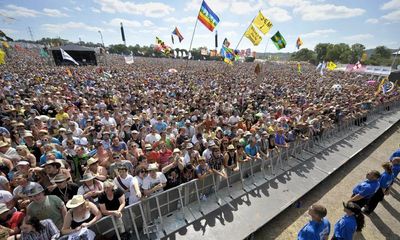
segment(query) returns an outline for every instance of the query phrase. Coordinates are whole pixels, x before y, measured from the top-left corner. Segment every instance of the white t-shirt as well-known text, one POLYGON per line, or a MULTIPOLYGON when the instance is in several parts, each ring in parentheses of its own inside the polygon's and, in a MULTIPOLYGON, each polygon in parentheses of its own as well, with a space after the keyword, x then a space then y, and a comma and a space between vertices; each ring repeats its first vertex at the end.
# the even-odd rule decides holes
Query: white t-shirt
POLYGON ((5 203, 5 204, 9 202, 13 199, 13 195, 8 191, 4 190, 0 190, 0 203, 5 203))
POLYGON ((133 178, 130 186, 129 199, 129 205, 133 204, 139 201, 140 200, 136 195, 136 191, 133 185, 137 183, 139 185, 139 189, 142 188, 143 184, 143 180, 140 178, 136 176, 134 177, 133 178))
POLYGON ((238 123, 239 121, 239 116, 234 117, 236 116, 231 116, 228 121, 229 124, 234 125, 238 123))
POLYGON ((154 143, 159 141, 161 138, 162 137, 158 134, 157 133, 154 135, 150 133, 151 134, 147 134, 145 138, 145 142, 147 142, 151 144, 155 144, 154 143))
MULTIPOLYGON (((166 177, 165 176, 162 172, 156 172, 156 178, 152 178, 149 173, 143 181, 143 189, 147 190, 152 189, 152 188, 160 183, 166 183, 167 181, 166 177)), ((162 189, 159 190, 153 193, 161 192, 164 190, 162 189)))
POLYGON ((202 157, 206 159, 207 163, 210 158, 211 158, 212 152, 208 147, 207 149, 203 151, 202 156, 202 157))
MULTIPOLYGON (((120 180, 125 187, 129 190, 133 180, 133 176, 131 175, 129 173, 125 179, 121 177, 120 176, 120 180)), ((121 186, 121 185, 118 180, 116 176, 113 181, 116 186, 122 190, 125 191, 125 188, 121 186)), ((124 193, 126 198, 129 197, 129 191, 124 193)))
POLYGON ((117 124, 114 118, 113 117, 109 117, 107 120, 104 116, 101 120, 101 123, 104 125, 108 125, 108 126, 112 125, 116 126, 117 124))

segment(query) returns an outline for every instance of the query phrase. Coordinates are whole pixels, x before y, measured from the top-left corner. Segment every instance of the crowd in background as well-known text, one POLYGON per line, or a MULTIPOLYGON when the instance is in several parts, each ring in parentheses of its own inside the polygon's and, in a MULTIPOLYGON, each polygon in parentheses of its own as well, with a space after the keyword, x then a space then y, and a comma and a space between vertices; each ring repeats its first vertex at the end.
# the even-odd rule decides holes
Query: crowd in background
MULTIPOLYGON (((262 73, 257 76, 254 71, 256 63, 237 63, 233 68, 221 62, 188 61, 170 59, 136 58, 134 64, 127 65, 117 59, 107 62, 108 66, 60 67, 50 66, 29 50, 11 53, 6 64, 0 67, 0 220, 8 236, 17 236, 21 239, 47 239, 75 233, 93 224, 103 216, 113 215, 120 220, 123 208, 153 194, 192 180, 214 174, 220 178, 227 178, 230 173, 240 169, 241 163, 257 159, 267 161, 270 156, 288 147, 288 143, 320 135, 327 129, 336 127, 345 121, 356 120, 378 105, 399 100, 398 94, 375 94, 376 88, 367 85, 365 77, 343 72, 327 72, 322 77, 312 65, 303 64, 301 74, 297 70, 297 64, 281 63, 266 63, 262 65, 262 73), (331 87, 340 83, 341 89, 331 87), (177 69, 177 73, 171 72, 171 68, 177 69)), ((347 204, 346 209, 355 208, 347 204)), ((119 223, 122 232, 123 224, 119 223)))

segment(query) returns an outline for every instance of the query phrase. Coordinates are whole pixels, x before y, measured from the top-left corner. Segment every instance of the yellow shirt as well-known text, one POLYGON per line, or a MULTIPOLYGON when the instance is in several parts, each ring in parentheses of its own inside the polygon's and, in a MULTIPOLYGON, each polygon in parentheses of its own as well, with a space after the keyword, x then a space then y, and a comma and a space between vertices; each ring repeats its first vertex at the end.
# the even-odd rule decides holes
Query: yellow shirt
POLYGON ((69 118, 69 117, 68 113, 62 112, 64 113, 57 113, 55 117, 56 119, 57 120, 61 122, 62 121, 65 119, 69 118))

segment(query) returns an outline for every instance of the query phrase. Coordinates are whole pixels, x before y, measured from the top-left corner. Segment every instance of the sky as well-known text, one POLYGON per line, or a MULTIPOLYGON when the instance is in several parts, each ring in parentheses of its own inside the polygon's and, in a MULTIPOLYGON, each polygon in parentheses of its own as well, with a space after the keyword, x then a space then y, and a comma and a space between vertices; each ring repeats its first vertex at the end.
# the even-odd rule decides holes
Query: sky
MULTIPOLYGON (((220 21, 214 31, 218 30, 219 47, 226 36, 231 43, 231 47, 235 47, 239 44, 238 49, 251 49, 258 52, 279 52, 268 39, 278 30, 283 35, 287 42, 287 47, 280 52, 291 52, 296 51, 295 45, 297 37, 301 37, 304 43, 303 48, 313 49, 315 45, 321 42, 326 43, 345 43, 349 44, 362 43, 368 48, 384 45, 390 48, 400 48, 400 32, 399 28, 400 16, 400 0, 246 0, 205 0, 210 8, 216 13, 220 21), (259 10, 273 23, 272 29, 266 35, 262 35, 263 39, 259 45, 255 46, 245 37, 240 41, 243 34, 259 10)), ((155 0, 149 1, 137 0, 131 1, 123 0, 0 0, 0 29, 14 39, 31 39, 28 28, 32 30, 34 41, 46 37, 59 37, 75 42, 81 41, 101 43, 99 29, 102 33, 105 45, 122 43, 120 31, 120 21, 124 24, 127 45, 149 45, 155 43, 155 36, 159 37, 172 47, 188 49, 198 13, 202 0, 155 0), (176 25, 185 39, 180 44, 176 37, 174 46, 171 41, 171 33, 176 25)), ((193 40, 193 47, 207 47, 214 50, 214 32, 210 31, 198 21, 193 40)))

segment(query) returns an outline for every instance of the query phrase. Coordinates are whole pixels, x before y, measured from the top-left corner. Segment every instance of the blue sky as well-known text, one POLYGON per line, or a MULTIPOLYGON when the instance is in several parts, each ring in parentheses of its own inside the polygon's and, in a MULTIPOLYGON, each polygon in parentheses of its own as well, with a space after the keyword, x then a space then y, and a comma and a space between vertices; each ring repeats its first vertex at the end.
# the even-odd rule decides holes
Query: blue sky
MULTIPOLYGON (((144 45, 154 44, 156 35, 172 46, 170 34, 176 25, 184 37, 183 43, 178 43, 177 38, 173 47, 188 48, 201 1, 202 0, 155 0, 151 1, 103 0, 65 0, 61 1, 49 0, 0 0, 0 29, 10 36, 15 39, 30 39, 28 25, 32 30, 35 40, 45 37, 60 37, 76 42, 80 38, 84 41, 100 42, 99 29, 103 32, 105 45, 122 43, 119 27, 120 22, 123 22, 128 46, 137 44, 144 45)), ((362 43, 368 48, 384 45, 391 48, 400 48, 400 32, 398 27, 400 20, 400 0, 246 0, 206 0, 207 4, 220 17, 220 22, 216 28, 218 32, 220 44, 226 36, 234 47, 255 15, 260 10, 273 22, 273 27, 270 32, 265 35, 259 46, 254 47, 248 39, 244 38, 239 45, 239 49, 251 48, 256 51, 263 52, 270 37, 279 30, 288 43, 287 47, 280 51, 287 52, 295 51, 295 43, 298 36, 302 38, 304 43, 303 47, 312 48, 319 42, 344 43, 352 44, 358 42, 362 43)), ((210 50, 214 48, 214 33, 206 29, 199 21, 193 42, 193 47, 207 46, 210 50)), ((270 41, 267 47, 267 52, 278 52, 270 41)))

